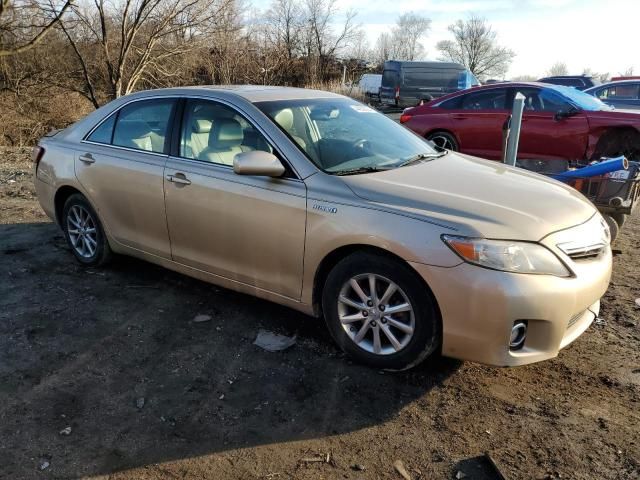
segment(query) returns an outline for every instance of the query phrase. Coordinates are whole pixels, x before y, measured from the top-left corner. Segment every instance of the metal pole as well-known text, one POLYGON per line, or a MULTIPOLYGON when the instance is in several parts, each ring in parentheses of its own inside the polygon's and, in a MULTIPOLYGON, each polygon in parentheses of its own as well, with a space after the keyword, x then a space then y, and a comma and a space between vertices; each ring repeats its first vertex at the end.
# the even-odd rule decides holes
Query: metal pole
POLYGON ((521 126, 525 97, 522 93, 518 92, 514 98, 513 106, 510 125, 510 129, 505 157, 505 163, 509 165, 515 166, 516 162, 521 126))

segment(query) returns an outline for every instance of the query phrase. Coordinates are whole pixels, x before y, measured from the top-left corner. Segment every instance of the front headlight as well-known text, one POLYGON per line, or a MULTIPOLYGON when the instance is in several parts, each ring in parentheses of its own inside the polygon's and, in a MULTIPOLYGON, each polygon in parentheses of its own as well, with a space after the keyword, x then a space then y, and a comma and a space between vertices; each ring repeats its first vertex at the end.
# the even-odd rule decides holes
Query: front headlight
POLYGON ((569 277, 571 273, 555 254, 540 244, 526 242, 493 240, 446 235, 442 235, 442 239, 449 247, 465 261, 479 266, 497 270, 516 273, 545 274, 563 277, 569 277))

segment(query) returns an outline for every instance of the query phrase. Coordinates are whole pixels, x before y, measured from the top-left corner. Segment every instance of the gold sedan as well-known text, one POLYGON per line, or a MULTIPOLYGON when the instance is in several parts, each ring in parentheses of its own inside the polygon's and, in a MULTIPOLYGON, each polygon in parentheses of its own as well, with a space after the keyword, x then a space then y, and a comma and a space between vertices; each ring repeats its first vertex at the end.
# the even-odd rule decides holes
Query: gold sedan
POLYGON ((191 87, 140 92, 111 102, 67 129, 47 135, 33 151, 38 197, 45 212, 60 225, 78 262, 94 267, 106 263, 114 252, 137 257, 212 283, 264 298, 323 318, 339 346, 357 360, 379 368, 398 370, 412 367, 437 350, 451 357, 510 367, 551 358, 586 330, 596 315, 611 274, 611 252, 606 224, 593 206, 574 189, 525 171, 451 152, 436 152, 429 143, 374 110, 351 99, 326 92, 278 87, 191 87))

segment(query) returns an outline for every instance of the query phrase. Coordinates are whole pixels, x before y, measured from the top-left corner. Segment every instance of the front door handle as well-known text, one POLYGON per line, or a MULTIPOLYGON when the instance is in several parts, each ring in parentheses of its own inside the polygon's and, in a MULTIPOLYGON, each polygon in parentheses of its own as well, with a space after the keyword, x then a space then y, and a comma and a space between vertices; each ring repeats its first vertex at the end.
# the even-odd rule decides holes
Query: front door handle
POLYGON ((168 175, 167 174, 166 179, 170 182, 182 185, 190 185, 191 181, 186 178, 184 174, 181 173, 177 173, 173 175, 168 175))
POLYGON ((87 153, 79 156, 79 160, 86 164, 90 164, 95 162, 95 160, 90 153, 87 153))

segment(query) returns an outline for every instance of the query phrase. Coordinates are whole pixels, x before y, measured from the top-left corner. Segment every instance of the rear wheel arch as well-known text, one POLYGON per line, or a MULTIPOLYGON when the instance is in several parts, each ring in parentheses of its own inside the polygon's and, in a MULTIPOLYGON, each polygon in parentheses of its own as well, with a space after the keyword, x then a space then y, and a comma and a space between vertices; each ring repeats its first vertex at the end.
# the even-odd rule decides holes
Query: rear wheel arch
POLYGON ((356 253, 368 253, 374 255, 381 255, 398 263, 409 269, 425 289, 427 293, 431 298, 441 327, 442 319, 440 309, 436 298, 428 284, 408 262, 401 257, 387 250, 376 246, 364 244, 352 244, 340 247, 327 254, 320 263, 315 273, 312 297, 313 309, 315 315, 319 317, 322 315, 322 296, 325 284, 330 272, 340 261, 349 256, 356 253))
POLYGON ((606 128, 602 130, 596 141, 592 152, 589 156, 590 159, 596 160, 602 157, 609 157, 624 154, 631 160, 640 160, 640 130, 630 126, 617 126, 606 128))
POLYGON ((84 195, 81 191, 74 187, 66 185, 59 187, 56 192, 54 198, 54 204, 56 220, 59 226, 62 226, 62 215, 64 207, 66 201, 71 195, 78 194, 84 195))

